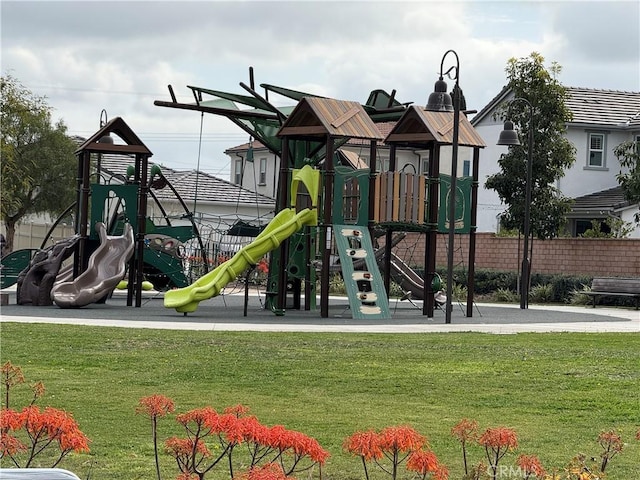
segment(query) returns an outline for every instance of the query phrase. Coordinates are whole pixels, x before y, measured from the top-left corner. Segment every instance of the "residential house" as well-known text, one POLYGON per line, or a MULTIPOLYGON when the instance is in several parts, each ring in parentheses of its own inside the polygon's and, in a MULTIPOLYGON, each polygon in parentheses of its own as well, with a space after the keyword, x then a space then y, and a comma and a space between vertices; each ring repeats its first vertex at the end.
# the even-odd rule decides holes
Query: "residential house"
MULTIPOLYGON (((638 206, 624 200, 616 176, 622 170, 619 162, 613 152, 616 147, 625 141, 640 141, 640 92, 627 92, 568 87, 567 105, 573 115, 572 121, 567 124, 566 136, 576 149, 576 161, 557 182, 556 187, 566 196, 576 200, 572 211, 568 216, 568 232, 575 237, 590 228, 592 219, 604 220, 608 216, 615 216, 632 223, 634 213, 638 213, 638 206)), ((497 231, 499 227, 499 217, 505 208, 495 191, 484 188, 484 182, 487 177, 499 171, 497 160, 507 147, 495 145, 500 133, 503 129, 503 120, 493 117, 501 106, 513 99, 513 93, 506 87, 470 121, 488 145, 481 153, 480 160, 478 203, 478 221, 479 231, 497 231)), ((636 228, 631 235, 640 238, 640 228, 636 228)))

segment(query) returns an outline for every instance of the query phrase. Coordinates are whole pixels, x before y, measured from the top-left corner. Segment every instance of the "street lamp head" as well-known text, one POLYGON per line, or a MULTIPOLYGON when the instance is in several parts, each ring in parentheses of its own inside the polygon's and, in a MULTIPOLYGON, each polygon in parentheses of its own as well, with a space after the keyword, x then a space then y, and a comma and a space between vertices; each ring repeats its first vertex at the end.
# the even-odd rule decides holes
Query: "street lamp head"
POLYGON ((503 130, 500 134, 496 145, 517 146, 521 144, 518 137, 517 133, 514 129, 514 123, 508 120, 504 122, 503 130))
MULTIPOLYGON (((109 133, 108 133, 104 135, 98 140, 98 143, 105 144, 113 144, 114 142, 113 138, 111 137, 109 133)), ((100 117, 100 128, 104 127, 106 124, 108 120, 107 116, 107 112, 104 108, 101 112, 100 117)))
POLYGON ((107 133, 101 137, 98 141, 98 143, 103 144, 114 144, 114 140, 109 133, 107 133))
POLYGON ((451 97, 447 92, 447 85, 442 76, 440 76, 439 80, 435 82, 434 92, 430 94, 426 108, 429 111, 453 111, 454 109, 451 97))

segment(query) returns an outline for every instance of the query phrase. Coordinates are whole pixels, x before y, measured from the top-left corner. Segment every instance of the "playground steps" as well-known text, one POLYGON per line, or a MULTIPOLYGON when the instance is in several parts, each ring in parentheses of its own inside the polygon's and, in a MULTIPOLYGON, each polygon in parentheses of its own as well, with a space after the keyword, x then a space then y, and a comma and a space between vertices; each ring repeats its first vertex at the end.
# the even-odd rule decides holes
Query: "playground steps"
POLYGON ((378 268, 369 232, 366 228, 355 225, 334 225, 334 236, 340 259, 345 286, 349 300, 350 307, 353 319, 390 319, 388 300, 381 275, 378 268), (364 260, 365 270, 354 270, 354 260, 364 260))

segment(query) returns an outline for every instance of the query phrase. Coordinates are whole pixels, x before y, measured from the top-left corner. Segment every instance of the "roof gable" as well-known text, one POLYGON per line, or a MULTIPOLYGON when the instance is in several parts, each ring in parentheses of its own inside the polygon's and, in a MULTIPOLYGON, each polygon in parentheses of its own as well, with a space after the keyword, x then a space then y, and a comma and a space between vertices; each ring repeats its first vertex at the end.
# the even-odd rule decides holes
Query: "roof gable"
MULTIPOLYGON (((425 143, 433 141, 439 144, 453 144, 454 112, 435 112, 427 110, 423 107, 410 106, 392 129, 385 139, 386 143, 398 142, 425 143)), ((459 116, 459 129, 458 144, 462 146, 477 147, 484 148, 486 144, 464 115, 459 116)))
POLYGON ((316 97, 303 97, 278 132, 278 136, 300 136, 319 137, 328 135, 336 137, 359 138, 363 139, 378 140, 383 138, 373 122, 360 103, 356 102, 316 97))
POLYGON ((78 154, 84 151, 99 153, 143 154, 141 155, 152 156, 151 152, 134 132, 121 117, 116 117, 109 121, 90 137, 74 152, 78 154), (101 143, 100 139, 113 133, 125 142, 125 145, 110 143, 101 143))

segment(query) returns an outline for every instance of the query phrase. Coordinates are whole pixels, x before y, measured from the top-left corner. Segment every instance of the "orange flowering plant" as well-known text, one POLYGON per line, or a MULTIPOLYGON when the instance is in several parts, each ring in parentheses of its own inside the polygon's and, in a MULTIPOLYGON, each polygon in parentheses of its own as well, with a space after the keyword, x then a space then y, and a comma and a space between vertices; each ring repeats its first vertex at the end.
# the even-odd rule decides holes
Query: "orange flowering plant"
POLYGON ((523 480, 544 479, 546 472, 540 461, 538 457, 534 455, 529 455, 521 454, 518 458, 516 462, 521 471, 523 476, 523 480))
MULTIPOLYGON (((310 470, 317 465, 320 469, 329 455, 316 440, 302 433, 287 429, 279 425, 268 427, 259 422, 257 418, 248 414, 248 407, 238 405, 226 409, 221 413, 209 406, 192 410, 176 416, 176 420, 184 430, 185 434, 184 438, 172 437, 165 441, 165 452, 174 458, 180 474, 179 479, 204 479, 206 474, 225 461, 231 478, 234 478, 235 463, 247 466, 247 471, 241 474, 238 478, 250 480, 289 480, 294 473, 310 470), (237 446, 243 446, 244 455, 241 460, 235 461, 237 446)), ((160 396, 151 397, 164 399, 162 405, 168 405, 168 398, 160 396)), ((141 400, 141 405, 148 405, 150 396, 141 400)), ((157 468, 158 479, 160 477, 159 468, 157 468)), ((161 412, 168 412, 167 408, 161 412)))
POLYGON ((161 480, 159 457, 158 453, 157 432, 157 419, 173 412, 175 407, 173 401, 167 397, 160 395, 153 395, 140 399, 138 407, 135 412, 147 415, 151 420, 155 462, 156 466, 156 475, 159 480, 161 480))
POLYGON ((14 366, 9 360, 2 365, 1 372, 2 378, 2 382, 5 388, 5 407, 8 409, 10 405, 10 391, 12 387, 21 384, 25 382, 25 379, 21 369, 19 366, 14 366))
POLYGON ((267 259, 266 258, 262 258, 258 263, 256 267, 258 271, 262 273, 267 274, 269 273, 269 264, 267 259))
POLYGON ((242 474, 234 480, 296 480, 292 477, 290 477, 285 474, 281 466, 275 463, 269 463, 262 466, 257 466, 242 474))
POLYGON ((485 450, 486 457, 490 467, 492 480, 496 480, 498 473, 498 464, 503 457, 509 452, 515 450, 518 446, 517 436, 515 430, 505 427, 497 427, 493 428, 487 428, 477 441, 485 450))
POLYGON ((24 383, 24 377, 20 367, 14 366, 10 362, 6 362, 2 367, 3 384, 6 389, 5 406, 0 411, 0 460, 4 460, 16 467, 27 468, 31 467, 37 457, 41 458, 48 455, 52 467, 56 467, 70 452, 89 452, 89 440, 81 430, 70 413, 51 407, 41 409, 34 405, 35 401, 44 395, 44 385, 39 381, 32 386, 33 398, 30 404, 19 411, 9 408, 10 397, 9 392, 13 386, 24 383), (59 448, 55 455, 51 453, 53 446, 59 448))
POLYGON ((434 453, 428 450, 427 439, 409 426, 390 426, 378 432, 372 430, 356 432, 345 439, 343 446, 345 450, 361 459, 366 479, 370 480, 367 462, 372 462, 384 472, 390 475, 393 480, 397 480, 399 473, 399 466, 407 460, 406 470, 416 472, 421 479, 432 478, 436 480, 447 480, 449 471, 438 460, 434 453))
POLYGON ((476 440, 477 438, 478 423, 474 420, 470 420, 465 418, 453 427, 451 431, 452 435, 458 439, 461 443, 465 476, 469 475, 467 455, 467 444, 476 440))
POLYGON ((623 450, 624 444, 619 434, 614 430, 602 431, 597 438, 598 442, 602 449, 601 456, 602 459, 600 467, 600 472, 604 473, 609 461, 615 457, 619 453, 623 450))

